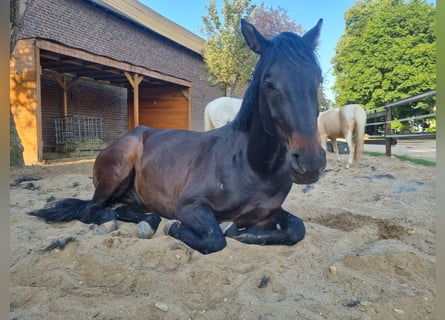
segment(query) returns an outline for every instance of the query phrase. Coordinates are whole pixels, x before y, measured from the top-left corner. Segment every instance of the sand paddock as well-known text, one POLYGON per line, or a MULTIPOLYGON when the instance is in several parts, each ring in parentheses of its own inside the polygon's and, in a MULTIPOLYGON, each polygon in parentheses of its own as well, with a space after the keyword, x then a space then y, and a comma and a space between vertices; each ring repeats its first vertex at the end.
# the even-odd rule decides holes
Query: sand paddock
POLYGON ((227 248, 220 252, 204 256, 194 252, 162 233, 163 222, 152 239, 139 239, 136 225, 120 222, 118 230, 105 234, 98 233, 95 227, 76 222, 49 225, 34 217, 28 216, 26 212, 43 206, 50 197, 74 197, 89 199, 92 195, 92 161, 26 167, 11 171, 10 204, 10 318, 19 320, 118 319, 403 319, 435 319, 435 208, 436 200, 435 169, 390 158, 364 155, 360 163, 348 169, 343 168, 347 155, 342 155, 340 164, 330 152, 326 172, 318 182, 312 185, 295 185, 285 202, 285 208, 304 219, 307 229, 306 238, 298 245, 266 247, 241 244, 229 238, 227 248), (74 238, 62 249, 42 252, 53 240, 66 237, 74 238))

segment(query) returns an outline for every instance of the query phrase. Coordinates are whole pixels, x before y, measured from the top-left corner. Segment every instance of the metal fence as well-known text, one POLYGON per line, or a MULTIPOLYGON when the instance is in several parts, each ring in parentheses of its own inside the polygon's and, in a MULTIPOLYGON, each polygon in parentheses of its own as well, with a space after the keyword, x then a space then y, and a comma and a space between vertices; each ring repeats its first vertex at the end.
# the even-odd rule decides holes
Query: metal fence
POLYGON ((55 119, 55 126, 56 144, 60 144, 75 143, 73 144, 88 143, 102 141, 104 136, 103 132, 102 119, 100 118, 76 115, 58 118, 55 119))
POLYGON ((430 118, 432 119, 436 119, 436 112, 415 116, 416 115, 400 119, 393 119, 394 108, 399 107, 408 106, 414 102, 423 101, 436 95, 436 90, 431 90, 424 93, 384 105, 380 107, 369 110, 367 110, 367 127, 374 126, 379 126, 383 127, 381 134, 369 137, 378 139, 372 139, 365 141, 365 143, 374 144, 385 144, 386 148, 386 155, 391 157, 391 146, 396 144, 398 139, 409 139, 432 138, 436 138, 436 132, 399 133, 391 129, 391 124, 395 122, 414 122, 417 120, 430 118), (368 120, 375 119, 380 119, 384 121, 371 122, 368 120), (383 140, 378 138, 383 138, 383 140))

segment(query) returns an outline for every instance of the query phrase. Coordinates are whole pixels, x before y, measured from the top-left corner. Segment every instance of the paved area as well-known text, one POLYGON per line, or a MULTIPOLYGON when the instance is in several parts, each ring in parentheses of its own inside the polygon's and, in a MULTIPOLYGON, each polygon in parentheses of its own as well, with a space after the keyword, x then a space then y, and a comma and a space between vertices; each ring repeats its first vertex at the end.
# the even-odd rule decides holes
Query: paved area
MULTIPOLYGON (((436 161, 436 139, 426 139, 412 140, 398 139, 396 145, 392 146, 392 154, 409 156, 414 158, 418 158, 428 160, 436 161)), ((385 145, 381 145, 365 144, 364 149, 365 151, 369 151, 380 152, 385 153, 385 145)))

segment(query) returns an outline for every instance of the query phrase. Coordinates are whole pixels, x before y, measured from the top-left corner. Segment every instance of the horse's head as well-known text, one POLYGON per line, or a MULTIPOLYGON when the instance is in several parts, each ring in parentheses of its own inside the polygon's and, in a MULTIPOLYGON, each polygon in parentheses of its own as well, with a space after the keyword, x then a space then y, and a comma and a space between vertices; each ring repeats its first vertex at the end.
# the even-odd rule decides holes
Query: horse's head
POLYGON ((319 142, 317 126, 317 117, 319 112, 318 95, 318 89, 322 79, 321 70, 314 52, 318 41, 322 20, 320 19, 316 26, 301 37, 294 33, 288 32, 283 32, 271 39, 266 39, 254 27, 243 19, 241 29, 249 48, 260 55, 260 57, 255 69, 251 87, 256 88, 257 92, 253 93, 255 97, 262 124, 267 133, 287 149, 287 159, 291 172, 292 182, 300 184, 306 184, 316 182, 326 166, 326 155, 319 142))

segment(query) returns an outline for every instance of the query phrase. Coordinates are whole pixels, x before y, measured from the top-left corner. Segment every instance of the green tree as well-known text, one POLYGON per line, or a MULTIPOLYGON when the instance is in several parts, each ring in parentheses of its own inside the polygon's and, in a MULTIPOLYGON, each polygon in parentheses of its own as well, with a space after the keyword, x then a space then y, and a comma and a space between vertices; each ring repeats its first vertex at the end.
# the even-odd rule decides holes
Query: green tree
MULTIPOLYGON (((336 105, 344 105, 350 103, 359 103, 370 109, 436 88, 436 19, 435 7, 423 0, 359 0, 345 12, 346 29, 336 45, 336 53, 332 60, 334 75, 336 79, 333 87, 336 97, 336 105)), ((431 100, 426 103, 418 104, 424 113, 428 113, 435 103, 431 100)), ((404 117, 399 114, 399 118, 404 117)))
POLYGON ((209 80, 211 85, 217 86, 221 88, 226 96, 231 96, 239 89, 243 88, 250 78, 257 58, 255 54, 246 47, 240 28, 241 17, 252 22, 252 15, 257 6, 250 3, 250 0, 234 0, 231 2, 224 0, 222 8, 222 16, 220 16, 216 7, 216 0, 212 0, 206 8, 208 9, 208 15, 202 17, 202 21, 204 25, 200 30, 206 37, 207 42, 206 47, 203 53, 205 62, 211 76, 209 80))
MULTIPOLYGON (((250 4, 250 0, 235 0, 231 2, 224 0, 222 10, 222 19, 217 10, 216 5, 216 1, 212 0, 207 7, 208 11, 208 15, 201 18, 205 26, 199 29, 207 38, 207 46, 204 52, 204 59, 210 74, 211 74, 210 83, 220 87, 226 96, 231 96, 238 90, 244 89, 247 82, 251 79, 252 72, 258 57, 250 50, 246 46, 242 35, 240 31, 240 19, 243 17, 252 22, 261 33, 267 37, 272 37, 283 31, 288 31, 303 35, 305 31, 302 26, 294 21, 283 8, 270 6, 265 8, 262 3, 257 6, 250 4)), ((326 97, 323 86, 320 86, 319 93, 319 99, 322 109, 326 109, 331 103, 326 97)))

